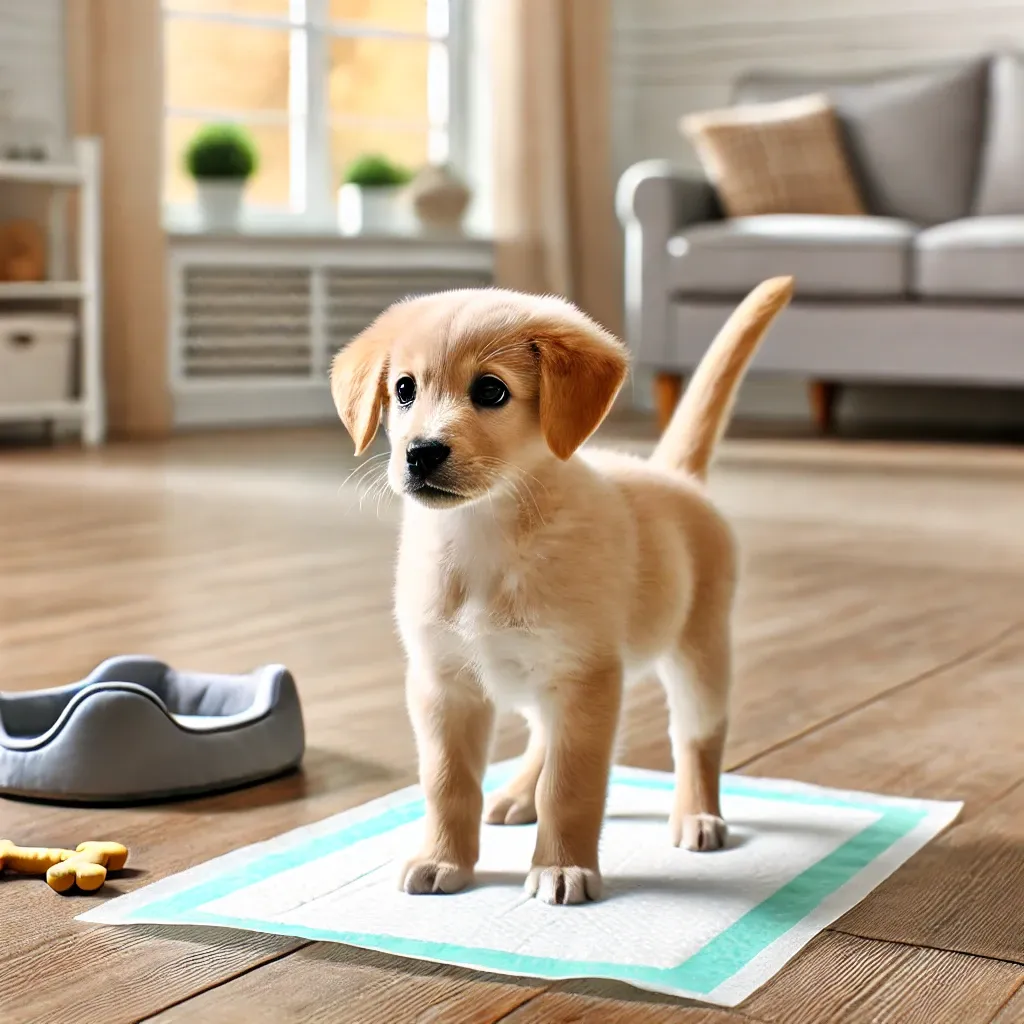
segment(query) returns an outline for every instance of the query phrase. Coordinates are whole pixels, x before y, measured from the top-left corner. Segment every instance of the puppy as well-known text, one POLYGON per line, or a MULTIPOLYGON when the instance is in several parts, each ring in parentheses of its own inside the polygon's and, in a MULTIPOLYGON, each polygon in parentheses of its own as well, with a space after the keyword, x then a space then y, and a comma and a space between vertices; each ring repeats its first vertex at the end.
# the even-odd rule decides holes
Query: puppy
POLYGON ((726 840, 718 796, 730 680, 730 616, 736 577, 734 540, 701 486, 742 377, 762 335, 792 295, 792 278, 762 283, 737 308, 707 352, 651 459, 578 449, 604 419, 627 375, 627 351, 614 337, 565 301, 498 290, 461 290, 404 301, 387 310, 336 356, 331 373, 332 398, 359 454, 370 444, 383 418, 391 441, 388 483, 404 499, 395 610, 408 661, 406 688, 427 807, 425 845, 402 871, 400 886, 410 894, 455 892, 470 883, 478 856, 481 817, 492 824, 539 824, 527 892, 550 904, 575 904, 600 896, 598 846, 624 685, 655 670, 667 692, 676 777, 670 839, 690 850, 717 850, 726 840), (531 726, 528 748, 518 776, 484 806, 482 788, 496 706, 521 710, 531 726))

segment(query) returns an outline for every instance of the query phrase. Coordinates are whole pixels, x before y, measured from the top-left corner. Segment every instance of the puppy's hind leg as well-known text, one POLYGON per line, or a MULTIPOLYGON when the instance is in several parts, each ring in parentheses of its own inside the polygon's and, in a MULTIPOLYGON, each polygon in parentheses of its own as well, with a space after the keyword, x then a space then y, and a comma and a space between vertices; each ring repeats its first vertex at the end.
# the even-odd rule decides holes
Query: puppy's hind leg
POLYGON ((725 845, 727 830, 721 812, 719 795, 720 777, 727 727, 727 707, 730 678, 730 649, 727 621, 695 636, 690 632, 679 649, 663 659, 658 668, 659 676, 666 690, 670 714, 670 735, 675 765, 675 792, 670 827, 673 844, 697 851, 717 850, 725 845))
POLYGON ((523 711, 530 728, 529 740, 520 770, 512 780, 498 791, 491 795, 487 802, 484 817, 485 823, 510 825, 531 824, 537 821, 536 795, 537 787, 544 764, 547 745, 547 735, 540 715, 535 710, 523 711))

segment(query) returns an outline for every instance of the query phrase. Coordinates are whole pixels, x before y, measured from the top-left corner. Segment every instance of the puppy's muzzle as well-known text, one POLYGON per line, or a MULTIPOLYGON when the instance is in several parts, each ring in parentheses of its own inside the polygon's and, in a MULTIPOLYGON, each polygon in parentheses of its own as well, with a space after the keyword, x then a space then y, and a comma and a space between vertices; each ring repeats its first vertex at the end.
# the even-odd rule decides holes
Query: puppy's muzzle
POLYGON ((432 475, 444 464, 451 452, 451 448, 440 441, 416 439, 410 442, 407 448, 406 455, 407 471, 410 478, 421 483, 426 483, 432 475))

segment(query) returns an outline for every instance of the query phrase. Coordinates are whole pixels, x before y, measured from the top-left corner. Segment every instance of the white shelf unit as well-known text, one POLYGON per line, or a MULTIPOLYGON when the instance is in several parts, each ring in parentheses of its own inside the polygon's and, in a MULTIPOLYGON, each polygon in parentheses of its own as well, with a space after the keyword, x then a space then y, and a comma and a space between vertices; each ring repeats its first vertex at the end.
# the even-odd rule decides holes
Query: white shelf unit
POLYGON ((83 169, 76 163, 67 163, 0 160, 0 180, 12 182, 35 183, 59 186, 74 186, 84 184, 85 179, 83 169))
MULTIPOLYGON (((19 403, 0 403, 0 422, 46 422, 77 427, 84 445, 95 446, 105 441, 106 427, 101 327, 100 288, 101 247, 100 230, 100 147, 98 139, 80 138, 74 141, 72 163, 37 163, 0 160, 0 188, 9 183, 31 184, 50 188, 51 213, 63 206, 60 191, 73 188, 79 191, 77 242, 77 280, 53 280, 25 283, 0 282, 0 313, 7 311, 11 302, 24 312, 28 303, 34 312, 54 302, 75 302, 77 310, 77 386, 75 395, 59 402, 19 403)), ((58 242, 66 246, 66 224, 61 224, 58 242)), ((60 253, 50 266, 67 264, 60 253)))
MULTIPOLYGON (((84 298, 85 288, 83 283, 78 281, 43 281, 41 282, 0 282, 0 300, 21 301, 73 300, 84 298)), ((0 184, 4 179, 0 178, 0 184)))
POLYGON ((286 237, 280 238, 173 236, 169 261, 171 309, 170 379, 175 427, 256 426, 289 423, 329 422, 336 417, 326 378, 333 354, 393 302, 406 296, 454 288, 489 286, 493 279, 493 245, 482 241, 433 242, 415 238, 286 237))

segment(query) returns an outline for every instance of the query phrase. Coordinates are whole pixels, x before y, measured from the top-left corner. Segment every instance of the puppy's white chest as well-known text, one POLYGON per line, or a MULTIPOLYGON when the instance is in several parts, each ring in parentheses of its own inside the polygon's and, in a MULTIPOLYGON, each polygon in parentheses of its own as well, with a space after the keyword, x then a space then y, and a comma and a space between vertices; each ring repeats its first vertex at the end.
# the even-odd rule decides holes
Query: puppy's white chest
POLYGON ((536 554, 530 541, 516 538, 495 519, 474 515, 451 520, 452 526, 431 545, 429 568, 412 545, 405 549, 399 573, 421 574, 414 589, 400 587, 399 616, 407 636, 416 637, 412 646, 425 643, 448 664, 469 666, 497 704, 530 703, 538 685, 550 681, 559 643, 543 592, 543 579, 536 574, 536 554))
POLYGON ((483 566, 468 567, 464 570, 462 578, 465 598, 457 616, 458 620, 464 620, 468 637, 512 632, 530 631, 535 624, 523 575, 514 569, 496 569, 489 571, 483 566))
POLYGON ((539 683, 550 677, 552 637, 532 613, 522 577, 513 570, 491 574, 474 574, 468 579, 463 601, 448 623, 451 640, 458 644, 464 656, 476 666, 482 684, 498 703, 519 703, 529 698, 539 683))

